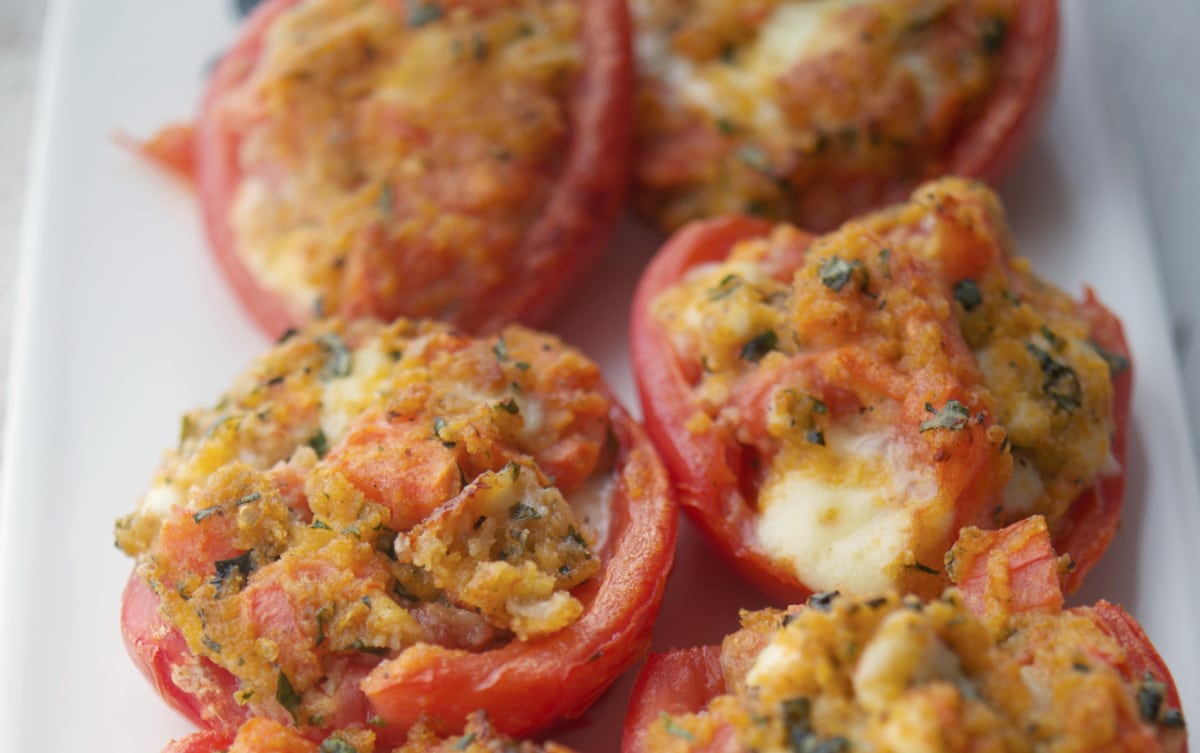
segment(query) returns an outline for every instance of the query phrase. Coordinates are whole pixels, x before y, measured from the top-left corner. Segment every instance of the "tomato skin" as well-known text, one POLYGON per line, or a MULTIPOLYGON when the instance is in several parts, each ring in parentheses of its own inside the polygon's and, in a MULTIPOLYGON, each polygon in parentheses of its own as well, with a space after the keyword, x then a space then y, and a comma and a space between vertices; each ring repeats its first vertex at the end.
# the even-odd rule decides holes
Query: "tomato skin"
POLYGON ((646 751, 645 735, 651 724, 657 722, 661 713, 674 714, 688 713, 703 708, 709 700, 725 692, 726 684, 720 664, 720 646, 704 646, 687 649, 681 649, 649 656, 639 673, 632 692, 632 700, 623 727, 622 752, 646 751))
MULTIPOLYGON (((327 720, 328 728, 305 727, 305 733, 315 735, 376 717, 387 723, 377 730, 382 743, 401 744, 408 729, 423 716, 443 735, 458 731, 469 713, 485 708, 497 731, 522 738, 560 718, 578 716, 624 671, 644 655, 674 556, 677 517, 667 474, 644 431, 613 401, 609 417, 619 448, 616 464, 620 479, 610 507, 611 523, 606 541, 595 550, 604 562, 599 573, 572 593, 586 605, 580 620, 558 633, 479 654, 418 645, 371 669, 366 665, 339 689, 342 700, 336 717, 327 720)), ((191 652, 181 634, 160 616, 158 597, 135 570, 126 588, 122 606, 122 629, 129 653, 168 703, 198 726, 215 734, 232 736, 249 717, 248 709, 233 700, 239 684, 232 674, 191 652), (180 676, 190 678, 185 687, 177 681, 180 676)))
MULTIPOLYGON (((581 4, 585 61, 568 109, 572 135, 561 174, 541 215, 527 230, 513 256, 519 262, 500 293, 467 302, 448 320, 469 333, 487 333, 515 320, 534 326, 546 323, 603 250, 625 199, 631 160, 633 70, 628 12, 623 0, 589 0, 581 4)), ((273 339, 302 324, 279 296, 261 287, 239 256, 229 214, 242 176, 238 161, 240 134, 220 117, 221 102, 228 91, 239 86, 250 75, 261 52, 265 33, 276 19, 301 0, 267 0, 247 20, 238 39, 216 68, 202 103, 195 131, 194 166, 209 243, 220 269, 255 322, 273 339)), ((383 300, 367 293, 348 303, 346 315, 391 318, 419 313, 405 310, 403 301, 383 300)))
MULTIPOLYGON (((737 242, 765 235, 772 225, 762 219, 733 216, 689 223, 670 237, 647 267, 635 293, 631 315, 630 344, 633 369, 647 429, 672 474, 684 510, 718 552, 738 574, 780 604, 800 602, 814 591, 789 569, 772 558, 757 544, 755 502, 738 483, 743 463, 741 447, 730 433, 715 425, 713 431, 698 433, 687 430, 688 420, 702 409, 692 396, 688 368, 675 357, 670 336, 650 312, 653 301, 699 265, 724 260, 737 242)), ((1124 494, 1126 438, 1132 380, 1128 347, 1119 320, 1087 290, 1076 309, 1091 326, 1092 339, 1107 352, 1126 361, 1124 368, 1113 377, 1113 412, 1115 429, 1110 448, 1122 471, 1101 478, 1078 496, 1052 534, 1055 550, 1070 553, 1076 565, 1066 579, 1067 592, 1075 590, 1106 548, 1119 523, 1124 494)), ((985 524, 989 498, 985 493, 990 479, 976 472, 956 482, 960 498, 954 527, 985 524)), ((797 268, 803 263, 805 240, 794 245, 796 258, 781 265, 797 268)), ((985 443, 977 442, 971 452, 978 456, 985 451, 985 443)), ((980 463, 964 463, 968 475, 980 463)))

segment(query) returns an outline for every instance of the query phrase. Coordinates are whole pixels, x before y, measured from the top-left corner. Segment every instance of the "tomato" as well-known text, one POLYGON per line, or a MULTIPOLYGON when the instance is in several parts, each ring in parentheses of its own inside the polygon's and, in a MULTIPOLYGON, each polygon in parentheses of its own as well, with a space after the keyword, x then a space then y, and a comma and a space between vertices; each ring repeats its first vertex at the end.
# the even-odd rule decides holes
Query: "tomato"
MULTIPOLYGON (((434 316, 473 332, 492 331, 511 320, 542 324, 563 303, 580 277, 600 253, 623 202, 629 167, 632 75, 627 11, 621 0, 599 0, 579 4, 584 57, 565 103, 567 135, 561 151, 543 168, 554 174, 537 176, 545 202, 509 227, 480 230, 484 234, 495 231, 505 238, 451 244, 449 249, 428 245, 447 231, 425 225, 407 241, 399 241, 377 222, 367 222, 353 231, 355 249, 336 261, 331 285, 339 300, 331 303, 328 291, 316 300, 318 314, 354 316, 434 316), (489 278, 476 270, 486 262, 489 278), (425 299, 436 288, 440 297, 425 299)), ((298 4, 298 0, 270 0, 257 8, 212 77, 195 130, 195 171, 210 245, 225 276, 254 320, 274 337, 314 316, 267 284, 247 265, 230 215, 239 190, 247 179, 239 152, 254 116, 229 116, 229 101, 255 70, 273 26, 298 4)), ((390 128, 422 144, 444 134, 406 132, 402 116, 383 112, 377 121, 364 121, 358 126, 390 128)), ((430 190, 444 202, 457 201, 471 185, 468 178, 449 177, 430 190)), ((378 198, 385 211, 398 213, 408 195, 386 189, 378 198)), ((444 17, 439 5, 428 5, 436 11, 407 21, 409 27, 423 26, 444 17)), ((409 13, 397 2, 386 6, 388 13, 409 13)), ((477 38, 476 55, 487 54, 487 46, 477 38)), ((168 149, 163 159, 178 164, 173 151, 168 149)), ((493 224, 510 222, 503 212, 493 224)), ((502 184, 485 190, 506 190, 502 184)), ((425 215, 431 224, 438 215, 425 215)))
MULTIPOLYGON (((805 582, 787 562, 769 551, 760 538, 762 470, 781 452, 767 422, 782 393, 801 385, 819 399, 819 420, 861 421, 860 414, 891 415, 890 430, 881 417, 874 426, 909 446, 953 501, 953 518, 913 540, 927 551, 894 580, 901 588, 933 596, 947 584, 939 563, 960 526, 997 527, 1029 513, 1008 509, 1002 492, 1013 473, 1007 441, 998 442, 1004 400, 979 396, 985 385, 973 338, 984 329, 968 316, 953 290, 961 280, 986 280, 1022 289, 1050 289, 1041 282, 1021 282, 1002 246, 979 240, 1007 233, 983 190, 952 182, 933 183, 914 193, 914 202, 867 218, 821 238, 788 228, 783 235, 762 219, 733 216, 691 223, 670 237, 643 274, 634 298, 631 319, 631 358, 648 431, 673 474, 684 509, 717 550, 745 578, 780 602, 793 602, 819 590, 848 590, 842 583, 805 582), (720 304, 677 298, 671 313, 693 307, 691 317, 710 317, 685 346, 663 317, 683 314, 655 312, 663 299, 740 264, 704 271, 725 262, 739 244, 768 249, 753 264, 775 287, 754 288, 759 297, 793 296, 783 327, 773 329, 771 357, 730 367, 729 386, 715 399, 702 391, 707 378, 726 375, 699 355, 727 347, 713 334, 738 318, 693 308, 720 304), (923 369, 901 370, 879 352, 878 297, 894 312, 911 289, 931 302, 932 309, 917 307, 904 325, 910 343, 922 326, 940 344, 938 352, 911 350, 901 358, 929 364, 923 369), (802 282, 840 254, 849 274, 868 269, 847 249, 887 247, 887 271, 877 264, 865 278, 862 306, 818 282, 802 282), (928 233, 936 235, 941 271, 931 275, 897 245, 928 233), (948 396, 970 408, 970 418, 952 431, 926 431, 928 412, 949 404, 948 396)), ((1066 585, 1072 591, 1098 559, 1116 530, 1123 498, 1125 454, 1132 372, 1120 323, 1088 290, 1077 304, 1055 291, 1054 315, 1078 330, 1077 344, 1096 349, 1108 365, 1097 395, 1111 394, 1107 448, 1121 469, 1101 473, 1080 492, 1064 484, 1063 510, 1051 524, 1054 546, 1075 560, 1066 585)), ((727 295, 720 286, 738 275, 731 273, 703 294, 713 300, 727 295)), ((1019 376, 1037 389, 1047 371, 1019 376)), ((898 338, 885 346, 903 354, 910 344, 898 338)), ((1022 465, 1035 454, 1023 448, 1022 465)), ((988 294, 999 301, 999 286, 988 294)), ((1004 427, 1012 437, 1015 423, 1004 427)))
MULTIPOLYGON (((320 745, 301 736, 293 729, 263 718, 253 718, 241 726, 235 735, 198 732, 169 744, 162 753, 318 753, 322 751, 366 753, 386 753, 387 748, 377 747, 373 728, 358 727, 335 731, 320 745)), ((553 743, 543 745, 515 741, 497 732, 482 711, 468 717, 463 735, 439 737, 426 727, 415 730, 402 748, 395 749, 404 753, 449 753, 460 751, 467 753, 542 753, 572 753, 569 748, 553 743)))
MULTIPOLYGON (((550 337, 512 326, 490 339, 472 340, 441 324, 350 322, 326 322, 288 339, 258 361, 214 411, 189 413, 179 451, 169 453, 146 500, 162 498, 168 484, 185 477, 189 508, 176 501, 168 512, 152 501, 118 524, 118 542, 140 560, 122 598, 122 629, 130 655, 166 701, 205 731, 229 737, 254 714, 297 728, 302 737, 319 740, 332 730, 374 723, 381 743, 398 744, 422 720, 441 734, 456 732, 470 713, 484 709, 500 733, 521 737, 583 712, 621 673, 644 655, 673 560, 677 517, 667 473, 647 436, 610 395, 594 365, 550 337), (387 404, 384 413, 359 406, 356 422, 322 431, 314 407, 377 392, 387 404), (525 594, 545 581, 534 561, 562 580, 552 593, 525 594), (444 483, 445 454, 452 450, 453 483, 444 483), (352 362, 376 376, 367 389, 352 362), (550 625, 537 622, 545 614, 567 616, 550 625), (265 458, 259 471, 245 465, 251 457, 265 458), (516 606, 494 607, 496 593, 516 606), (540 428, 526 433, 525 415, 540 428)), ((340 421, 346 416, 336 406, 324 419, 340 421)))
MULTIPOLYGON (((954 547, 963 558, 960 591, 965 604, 974 615, 1006 619, 1028 613, 1044 614, 1039 641, 1050 640, 1060 622, 1067 630, 1070 617, 1082 617, 1115 641, 1117 652, 1086 645, 1071 646, 1076 665, 1101 663, 1117 671, 1130 697, 1116 706, 1115 732, 1095 742, 1106 751, 1166 751, 1187 753, 1187 746, 1177 689, 1167 667, 1136 621, 1120 607, 1102 600, 1094 606, 1062 610, 1061 562, 1052 549, 1043 520, 1034 517, 997 531, 972 531, 954 547)), ((623 732, 622 753, 647 753, 660 749, 650 733, 654 725, 665 725, 666 733, 687 742, 671 749, 736 753, 743 750, 729 721, 719 721, 702 737, 671 719, 702 711, 716 698, 732 692, 730 680, 742 681, 743 666, 725 665, 722 647, 708 646, 650 655, 637 678, 623 732)), ((992 639, 1001 643, 1033 623, 1017 622, 1017 630, 1002 626, 992 639)), ((838 643, 832 636, 813 637, 811 650, 838 643)), ((1017 652, 1020 665, 1032 661, 1037 644, 1017 652)), ((852 608, 875 609, 881 598, 853 604, 852 608)), ((828 609, 828 600, 824 604, 803 609, 828 609)), ((855 674, 854 687, 865 681, 855 674)))
POLYGON ((1056 0, 924 4, 896 1, 797 11, 795 4, 719 2, 660 4, 647 0, 632 3, 640 56, 635 205, 668 231, 702 217, 741 212, 791 221, 811 230, 826 231, 852 216, 902 198, 922 181, 948 174, 997 181, 1026 148, 1051 89, 1058 43, 1058 12, 1056 0), (790 50, 779 42, 796 41, 790 50))

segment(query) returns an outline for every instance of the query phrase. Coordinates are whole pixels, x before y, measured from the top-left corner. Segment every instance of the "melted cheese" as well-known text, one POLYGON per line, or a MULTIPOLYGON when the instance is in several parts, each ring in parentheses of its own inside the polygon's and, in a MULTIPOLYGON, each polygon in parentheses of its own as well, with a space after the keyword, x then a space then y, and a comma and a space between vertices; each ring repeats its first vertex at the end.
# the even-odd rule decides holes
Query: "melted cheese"
POLYGON ((937 489, 906 456, 903 443, 886 434, 854 435, 839 427, 827 432, 824 452, 836 456, 836 460, 818 466, 781 469, 760 491, 760 515, 755 529, 761 544, 773 557, 790 564, 802 581, 817 590, 868 593, 885 589, 896 580, 898 569, 912 561, 913 536, 930 533, 916 530, 919 514, 937 501, 937 489))

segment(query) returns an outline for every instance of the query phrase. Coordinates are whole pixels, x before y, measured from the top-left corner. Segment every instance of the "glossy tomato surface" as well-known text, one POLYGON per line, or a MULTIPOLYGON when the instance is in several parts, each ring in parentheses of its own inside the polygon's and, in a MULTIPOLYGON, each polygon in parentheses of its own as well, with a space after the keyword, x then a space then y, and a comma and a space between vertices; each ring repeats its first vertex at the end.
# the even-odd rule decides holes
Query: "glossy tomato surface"
MULTIPOLYGON (((672 236, 645 270, 634 298, 631 317, 631 359, 648 430, 679 486, 681 505, 723 557, 745 578, 781 603, 795 602, 820 589, 801 581, 791 569, 765 551, 756 534, 758 501, 756 487, 745 482, 746 469, 756 461, 748 446, 727 429, 715 424, 712 430, 696 431, 695 417, 706 410, 695 394, 700 367, 681 358, 669 333, 653 312, 656 299, 704 265, 724 260, 737 243, 767 236, 772 225, 758 218, 734 216, 690 223, 672 236)), ((1111 358, 1113 430, 1109 450, 1120 469, 1081 491, 1052 530, 1054 547, 1074 558, 1066 586, 1073 591, 1103 552, 1118 527, 1125 483, 1125 457, 1132 372, 1120 323, 1088 290, 1073 312, 1088 324, 1091 340, 1111 358)), ((980 468, 987 460, 984 426, 973 421, 963 427, 963 432, 979 430, 979 441, 967 442, 968 450, 940 460, 943 472, 952 464, 959 464, 958 526, 977 525, 992 512, 988 500, 994 493, 980 468)), ((771 263, 780 279, 802 266, 812 237, 801 233, 775 251, 771 263)), ((763 375, 736 395, 738 407, 756 402, 759 392, 769 396, 773 378, 786 379, 789 366, 763 375)), ((946 348, 963 347, 960 337, 947 331, 946 348)))
MULTIPOLYGON (((614 486, 607 503, 608 533, 599 553, 600 571, 571 594, 585 605, 581 618, 566 628, 546 636, 478 652, 418 644, 389 659, 367 657, 347 669, 337 689, 338 709, 319 725, 305 727, 306 734, 320 735, 332 729, 374 721, 382 743, 399 744, 412 726, 423 719, 442 732, 454 732, 471 712, 485 709, 497 730, 509 736, 526 736, 560 719, 578 716, 623 672, 645 653, 673 559, 677 520, 666 472, 642 430, 614 403, 609 416, 617 449, 614 486)), ((122 628, 128 651, 162 697, 194 723, 216 735, 232 736, 251 715, 247 707, 234 701, 240 685, 231 673, 191 651, 179 631, 161 616, 158 597, 135 571, 127 585, 122 604, 122 628)))
MULTIPOLYGON (((346 261, 347 275, 356 275, 340 308, 320 312, 348 316, 437 316, 473 333, 492 331, 514 319, 533 325, 545 323, 569 295, 578 279, 600 254, 624 199, 629 167, 632 75, 628 14, 621 0, 591 0, 580 4, 583 60, 566 105, 568 137, 563 153, 554 161, 558 171, 540 213, 523 230, 501 279, 473 289, 439 311, 416 311, 408 301, 422 291, 405 289, 404 277, 426 278, 435 264, 415 249, 368 247, 359 261, 346 261)), ((313 313, 299 311, 263 283, 242 257, 230 217, 238 191, 245 178, 239 156, 246 124, 225 116, 226 99, 252 76, 274 23, 300 0, 268 0, 249 16, 238 40, 218 65, 208 89, 194 133, 194 169, 210 244, 218 264, 252 318, 272 337, 303 324, 313 313)), ((188 164, 179 154, 177 133, 149 146, 145 150, 173 168, 188 164)), ((490 248, 484 244, 463 252, 487 256, 490 248)), ((438 284, 453 284, 437 277, 438 284)))

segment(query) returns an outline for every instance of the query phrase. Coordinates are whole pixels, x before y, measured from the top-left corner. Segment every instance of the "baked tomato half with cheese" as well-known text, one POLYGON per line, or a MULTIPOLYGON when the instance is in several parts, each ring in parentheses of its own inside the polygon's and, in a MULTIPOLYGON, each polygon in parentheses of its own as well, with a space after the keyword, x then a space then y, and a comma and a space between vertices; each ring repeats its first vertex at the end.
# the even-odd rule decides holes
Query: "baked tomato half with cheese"
POLYGON ((396 745, 419 720, 444 733, 455 732, 470 712, 485 710, 499 732, 520 736, 581 712, 645 651, 673 557, 676 513, 666 472, 649 441, 611 396, 595 365, 557 339, 512 325, 485 339, 471 339, 444 325, 401 320, 387 325, 367 320, 323 322, 284 340, 241 375, 216 405, 185 415, 178 447, 168 452, 134 513, 117 522, 116 543, 137 561, 123 598, 122 627, 130 653, 166 700, 205 730, 230 737, 250 716, 272 720, 317 741, 336 729, 373 723, 379 744, 396 745))
POLYGON ((370 726, 358 726, 334 731, 318 743, 299 734, 295 729, 270 720, 256 717, 248 720, 233 734, 198 732, 169 744, 162 753, 389 753, 515 753, 572 753, 570 748, 551 742, 540 744, 528 741, 517 741, 497 732, 483 712, 476 712, 468 717, 462 733, 449 736, 440 736, 427 726, 420 724, 410 730, 404 744, 397 747, 377 745, 376 730, 370 726))
POLYGON ((628 15, 622 0, 505 0, 483 3, 466 0, 268 0, 257 9, 214 73, 195 129, 194 162, 208 235, 221 267, 252 316, 273 336, 319 316, 434 317, 473 332, 492 331, 512 320, 543 323, 602 249, 624 198, 629 166, 632 75, 628 15))
POLYGON ((854 597, 828 593, 812 596, 806 606, 743 613, 743 628, 720 645, 650 656, 637 680, 624 732, 622 753, 778 751, 1053 751, 1187 753, 1184 719, 1172 676, 1136 622, 1121 608, 1106 602, 1064 610, 1057 575, 1067 561, 1053 555, 1044 521, 1035 515, 1002 531, 975 531, 955 549, 989 573, 929 601, 889 594, 854 597))
POLYGON ((790 221, 812 230, 826 231, 852 216, 900 200, 922 181, 949 174, 995 180, 1011 165, 1027 143, 1050 88, 1057 49, 1058 11, 1054 0, 632 0, 639 77, 636 108, 635 206, 668 231, 694 219, 732 213, 748 213, 790 221))
POLYGON ((948 585, 941 561, 963 526, 998 528, 1033 514, 1046 516, 1057 549, 1074 558, 1068 588, 1075 589, 1115 533, 1123 498, 1125 439, 1132 371, 1120 324, 1088 291, 1079 303, 1032 274, 1028 261, 1015 256, 998 198, 979 183, 947 179, 921 186, 907 203, 869 215, 818 239, 790 226, 737 217, 698 222, 678 230, 649 265, 635 295, 631 327, 632 360, 647 427, 678 485, 681 504, 717 548, 746 576, 786 604, 816 591, 875 593, 891 588, 932 598, 948 585))

